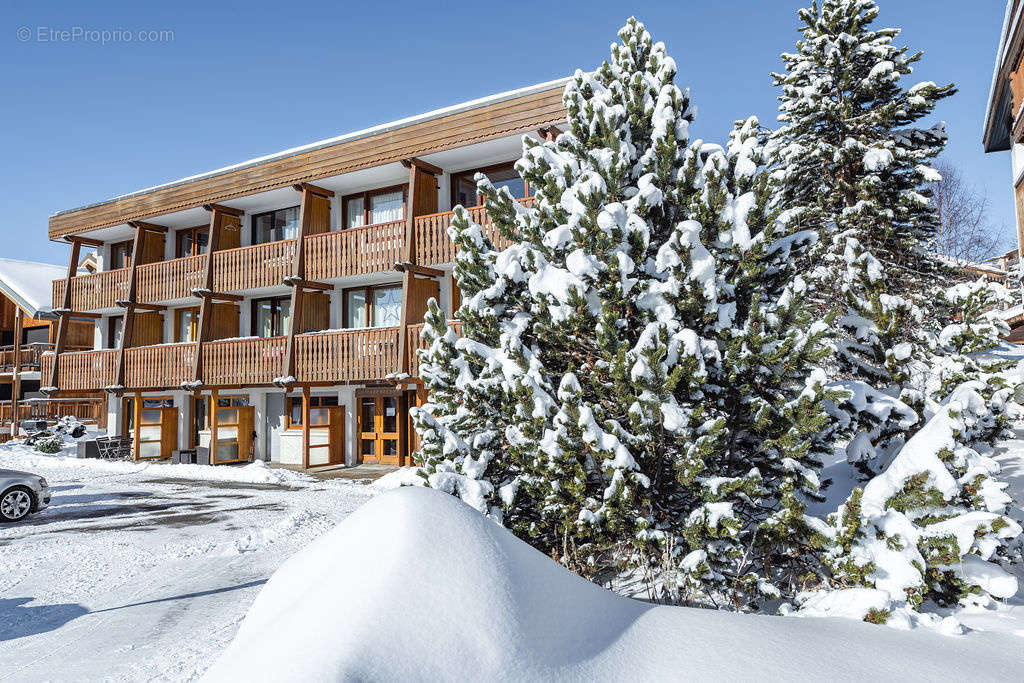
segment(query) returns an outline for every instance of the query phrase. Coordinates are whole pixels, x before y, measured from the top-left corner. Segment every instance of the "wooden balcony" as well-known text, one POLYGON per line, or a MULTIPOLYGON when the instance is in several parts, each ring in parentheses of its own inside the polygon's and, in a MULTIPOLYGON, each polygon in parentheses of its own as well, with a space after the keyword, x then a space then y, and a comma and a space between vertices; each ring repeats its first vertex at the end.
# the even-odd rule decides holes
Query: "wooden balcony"
MULTIPOLYGON (((453 263, 455 254, 455 246, 448 237, 447 230, 454 212, 448 211, 420 217, 415 219, 416 241, 416 253, 417 263, 428 266, 453 263)), ((470 219, 484 227, 484 232, 496 247, 501 248, 507 246, 507 242, 491 225, 484 206, 468 208, 470 219)), ((533 197, 528 197, 518 201, 526 207, 533 207, 533 197)))
MULTIPOLYGON (((346 230, 326 232, 307 237, 306 249, 307 278, 318 281, 388 271, 401 259, 406 222, 401 220, 346 230)), ((291 273, 296 243, 294 239, 219 251, 214 254, 214 291, 236 293, 252 289, 279 285, 291 273)), ((138 266, 137 298, 140 303, 157 303, 189 298, 199 285, 207 256, 200 255, 138 266)), ((116 307, 116 302, 127 298, 129 268, 77 276, 71 280, 71 310, 87 312, 116 307)), ((415 218, 417 263, 430 266, 454 262, 455 249, 447 234, 452 215, 450 211, 415 218)), ((505 241, 490 225, 483 206, 468 209, 473 220, 484 226, 489 238, 499 247, 506 246, 505 241)), ((58 306, 64 301, 65 279, 52 282, 53 305, 58 306)), ((520 201, 527 206, 532 206, 532 197, 520 201)))
MULTIPOLYGON (((424 324, 408 325, 407 349, 409 349, 409 374, 414 377, 419 377, 420 364, 418 351, 428 347, 422 335, 424 324)), ((457 335, 461 333, 461 322, 457 320, 449 320, 448 325, 457 335)))
MULTIPOLYGON (((321 280, 391 270, 400 259, 405 229, 405 221, 395 221, 348 230, 328 232, 308 237, 306 244, 307 278, 321 280)), ((214 290, 221 292, 242 292, 250 289, 280 285, 285 277, 291 274, 296 242, 292 239, 214 252, 214 290)), ((200 255, 138 266, 137 298, 140 303, 164 302, 191 297, 193 289, 199 287, 207 256, 200 255)), ((71 281, 71 309, 77 311, 94 311, 117 306, 115 301, 127 299, 129 268, 76 276, 71 281)), ((65 279, 53 281, 52 294, 55 305, 62 304, 65 290, 65 279)))
MULTIPOLYGON (((87 399, 69 399, 31 400, 19 401, 17 420, 34 419, 44 419, 55 420, 67 415, 75 417, 86 422, 105 422, 105 401, 101 398, 91 398, 87 399)), ((0 422, 10 424, 12 417, 12 401, 0 401, 0 422)))
MULTIPOLYGON (((335 384, 379 381, 398 371, 398 327, 351 330, 337 330, 296 335, 296 380, 301 383, 335 384)), ((233 339, 208 342, 203 344, 203 365, 204 387, 270 386, 281 374, 287 338, 281 337, 233 339)), ((125 351, 125 391, 176 389, 191 380, 197 344, 193 342, 130 348, 125 351)), ((95 350, 59 354, 59 391, 68 393, 100 391, 115 384, 117 350, 95 350)), ((45 377, 55 358, 53 353, 42 355, 42 370, 45 377)))
MULTIPOLYGON (((20 363, 22 371, 37 371, 40 367, 40 356, 46 351, 52 349, 53 345, 45 343, 34 343, 22 346, 20 350, 20 363)), ((15 352, 13 347, 8 346, 0 350, 0 373, 8 373, 13 372, 15 365, 15 352)))

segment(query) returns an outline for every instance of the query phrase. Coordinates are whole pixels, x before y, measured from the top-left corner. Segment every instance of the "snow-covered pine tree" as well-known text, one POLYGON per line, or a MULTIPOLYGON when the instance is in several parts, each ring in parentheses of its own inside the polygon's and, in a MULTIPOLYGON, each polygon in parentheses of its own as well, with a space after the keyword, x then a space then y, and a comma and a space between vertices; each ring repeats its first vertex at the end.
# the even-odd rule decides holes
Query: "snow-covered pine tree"
POLYGON ((803 501, 815 492, 821 444, 814 438, 824 419, 822 377, 809 369, 819 359, 825 324, 811 324, 801 302, 806 290, 791 266, 815 239, 811 232, 796 233, 774 214, 757 121, 741 122, 727 148, 687 141, 692 112, 687 95, 674 85, 675 64, 639 21, 629 20, 609 60, 593 73, 577 72, 565 90, 568 131, 544 144, 527 138, 517 169, 537 192, 531 209, 479 179, 491 225, 486 232, 457 208, 450 233, 459 250, 455 276, 463 295, 460 339, 448 333, 438 312, 430 312, 431 346, 420 363, 431 401, 415 414, 429 484, 456 494, 588 577, 639 577, 650 595, 741 607, 791 592, 799 577, 814 572, 814 560, 802 556, 820 542, 819 528, 803 512, 803 501), (511 243, 499 253, 484 234, 496 231, 511 243))
POLYGON ((777 161, 782 203, 803 226, 818 230, 821 238, 810 259, 808 276, 821 309, 840 312, 839 323, 846 333, 836 344, 836 356, 842 376, 866 382, 892 399, 865 409, 847 401, 838 408, 856 431, 850 458, 876 468, 902 446, 903 425, 914 418, 907 406, 921 409, 923 397, 910 387, 911 365, 931 348, 930 328, 920 304, 946 275, 944 266, 925 249, 938 224, 927 186, 938 174, 927 165, 941 150, 947 139, 942 125, 920 129, 913 125, 932 113, 938 101, 955 93, 954 87, 924 82, 905 89, 902 82, 922 55, 893 44, 900 31, 895 28, 871 28, 880 11, 873 0, 823 0, 799 11, 803 34, 795 52, 783 54, 786 71, 772 75, 782 90, 779 120, 784 124, 773 134, 772 147, 777 161))

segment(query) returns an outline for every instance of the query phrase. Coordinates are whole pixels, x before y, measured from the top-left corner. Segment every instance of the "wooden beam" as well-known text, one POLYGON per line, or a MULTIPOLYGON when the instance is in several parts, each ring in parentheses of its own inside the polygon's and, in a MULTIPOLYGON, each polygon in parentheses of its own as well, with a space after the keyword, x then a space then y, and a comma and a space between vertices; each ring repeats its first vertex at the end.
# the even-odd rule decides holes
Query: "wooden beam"
POLYGON ((422 170, 437 176, 442 175, 444 171, 439 167, 416 157, 405 159, 401 162, 406 168, 410 168, 415 165, 422 170))
POLYGON ((216 292, 197 288, 192 290, 192 295, 201 299, 208 299, 215 302, 238 302, 244 300, 244 296, 235 294, 216 292))
POLYGON ((335 289, 335 285, 327 283, 301 279, 297 279, 293 276, 289 276, 283 279, 284 285, 295 287, 300 287, 307 290, 320 291, 332 291, 335 289))
POLYGON ((212 213, 218 213, 238 217, 242 216, 245 212, 244 210, 226 206, 219 204, 211 203, 209 204, 203 204, 203 209, 212 213))
MULTIPOLYGON (((304 288, 300 286, 292 286, 290 301, 291 322, 287 336, 284 361, 282 368, 281 377, 292 378, 296 377, 296 343, 295 338, 302 325, 303 318, 304 288)), ((299 230, 295 250, 292 275, 286 279, 296 282, 306 282, 305 271, 305 255, 306 237, 309 233, 312 220, 312 204, 315 194, 308 188, 303 188, 300 207, 299 230)), ((286 387, 288 382, 282 382, 286 387)))
MULTIPOLYGON (((91 238, 88 238, 75 235, 66 235, 62 238, 67 242, 68 242, 74 245, 75 243, 86 246, 100 248, 106 244, 103 241, 91 238)), ((77 269, 77 262, 76 267, 77 269)))
POLYGON ((52 391, 56 391, 58 387, 59 375, 59 356, 63 352, 70 323, 72 284, 72 278, 76 275, 82 242, 81 238, 76 239, 72 237, 70 241, 72 246, 68 269, 65 284, 64 296, 62 304, 62 313, 59 317, 57 336, 54 351, 54 357, 47 385, 52 391))
POLYGON ((167 233, 170 229, 167 227, 154 224, 142 221, 129 221, 128 225, 136 229, 141 228, 147 231, 161 233, 167 233))
POLYGON ((411 263, 396 263, 393 268, 400 272, 412 271, 414 274, 439 278, 445 275, 444 271, 437 269, 418 265, 411 263))
POLYGON ((303 423, 302 427, 303 439, 303 467, 309 469, 310 423, 310 390, 309 386, 302 386, 302 415, 303 423))
POLYGON ((137 270, 145 241, 147 232, 142 226, 135 226, 136 234, 134 239, 128 279, 128 296, 125 302, 125 313, 123 319, 121 339, 119 341, 114 386, 124 387, 125 371, 126 349, 130 347, 134 326, 137 295, 137 270))
POLYGON ((64 309, 53 309, 51 312, 59 317, 66 316, 71 318, 92 319, 101 319, 103 314, 88 312, 81 312, 64 309))
POLYGON ((335 195, 334 191, 329 190, 312 184, 303 182, 304 183, 298 183, 293 185, 293 189, 301 193, 305 190, 321 196, 327 198, 333 197, 335 195))
POLYGON ((118 300, 114 302, 118 307, 125 308, 133 307, 133 308, 151 311, 162 312, 167 310, 167 306, 163 305, 137 302, 132 302, 128 300, 118 300))
POLYGON ((547 126, 537 130, 537 134, 545 141, 554 141, 562 131, 555 126, 547 126))
POLYGON ((415 230, 415 216, 416 212, 419 169, 419 160, 414 158, 409 160, 408 167, 410 172, 408 182, 406 220, 402 257, 403 271, 401 309, 398 333, 398 373, 407 373, 409 368, 407 345, 408 327, 411 308, 410 296, 413 290, 413 280, 414 276, 412 268, 415 264, 416 253, 415 230))

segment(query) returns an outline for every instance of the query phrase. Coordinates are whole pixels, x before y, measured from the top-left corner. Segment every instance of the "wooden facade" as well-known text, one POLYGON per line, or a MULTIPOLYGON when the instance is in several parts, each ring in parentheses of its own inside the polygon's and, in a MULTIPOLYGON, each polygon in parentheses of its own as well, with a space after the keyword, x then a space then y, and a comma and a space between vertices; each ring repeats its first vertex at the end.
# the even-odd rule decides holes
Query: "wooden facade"
MULTIPOLYGON (((314 467, 361 461, 408 465, 411 445, 407 408, 423 401, 417 352, 422 346, 422 322, 429 299, 459 303, 450 275, 456 252, 447 232, 454 212, 439 210, 443 178, 471 176, 472 168, 442 169, 420 156, 531 133, 550 139, 551 125, 565 119, 561 83, 551 86, 283 154, 52 216, 48 234, 71 242, 73 264, 84 247, 108 251, 98 270, 79 275, 74 267, 52 285, 53 309, 58 318, 52 351, 36 355, 46 391, 67 401, 106 390, 121 409, 122 433, 135 439, 136 457, 167 457, 172 449, 209 443, 212 462, 242 462, 254 452, 253 441, 266 437, 244 392, 301 392, 301 411, 287 416, 301 434, 303 466, 314 467), (314 182, 401 161, 408 172, 408 182, 336 193, 314 182), (230 201, 283 188, 296 193, 275 209, 245 213, 230 201), (75 326, 83 317, 109 326, 102 344, 79 345, 75 326), (348 293, 361 291, 367 306, 363 323, 349 324, 348 293), (98 240, 96 230, 130 225, 135 238, 116 243, 98 240), (177 227, 168 214, 201 208, 210 216, 204 227, 189 213, 187 227, 177 227), (347 228, 345 198, 362 197, 363 214, 347 228), (324 390, 347 390, 355 404, 323 403, 324 390), (373 212, 373 197, 396 203, 401 197, 400 211, 373 212), (188 437, 168 435, 187 409, 188 437), (232 460, 221 454, 230 434, 232 460), (392 299, 369 305, 381 291, 392 299), (221 421, 223 411, 234 412, 233 421, 221 421), (290 324, 279 325, 286 312, 290 324)), ((505 240, 490 226, 483 206, 467 209, 497 246, 505 240)), ((481 158, 481 169, 493 164, 494 158, 481 158)), ((514 194, 528 207, 532 198, 514 194)))

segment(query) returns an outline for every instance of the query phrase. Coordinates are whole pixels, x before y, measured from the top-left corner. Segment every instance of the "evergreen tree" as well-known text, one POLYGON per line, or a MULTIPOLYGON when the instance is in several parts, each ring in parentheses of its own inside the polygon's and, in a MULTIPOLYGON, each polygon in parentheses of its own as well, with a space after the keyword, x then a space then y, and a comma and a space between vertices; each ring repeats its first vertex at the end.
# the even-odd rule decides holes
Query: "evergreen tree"
POLYGON ((823 0, 799 12, 802 36, 795 52, 782 55, 787 71, 772 75, 782 90, 779 120, 784 124, 772 135, 781 202, 801 225, 817 230, 821 237, 807 264, 819 308, 838 312, 844 335, 835 343, 837 366, 832 375, 863 381, 875 388, 878 401, 866 412, 848 401, 837 409, 855 432, 851 459, 876 470, 903 445, 900 434, 923 406, 923 396, 912 387, 913 364, 931 351, 934 331, 925 313, 932 290, 949 276, 946 268, 925 249, 936 233, 937 219, 927 185, 939 176, 928 164, 941 150, 947 139, 942 125, 922 129, 913 125, 932 113, 938 101, 955 93, 954 87, 924 82, 905 89, 903 82, 922 55, 893 44, 900 29, 871 27, 879 12, 874 0, 823 0))
POLYGON ((805 501, 817 493, 827 390, 811 365, 820 362, 827 321, 812 322, 803 302, 807 288, 792 267, 816 237, 778 216, 764 163, 763 134, 755 119, 739 123, 726 148, 688 140, 693 115, 688 96, 674 84, 676 65, 636 19, 623 28, 610 60, 592 73, 577 72, 565 89, 568 131, 544 144, 526 137, 517 170, 537 190, 533 208, 525 208, 478 176, 492 226, 512 245, 498 252, 463 210, 456 209, 450 233, 458 248, 455 277, 465 297, 458 313, 462 336, 456 340, 433 309, 427 326, 431 346, 420 362, 431 401, 413 417, 423 440, 424 474, 431 485, 455 493, 582 574, 619 584, 637 577, 652 596, 745 608, 792 591, 818 572, 813 551, 822 544, 822 526, 804 514, 805 501))

